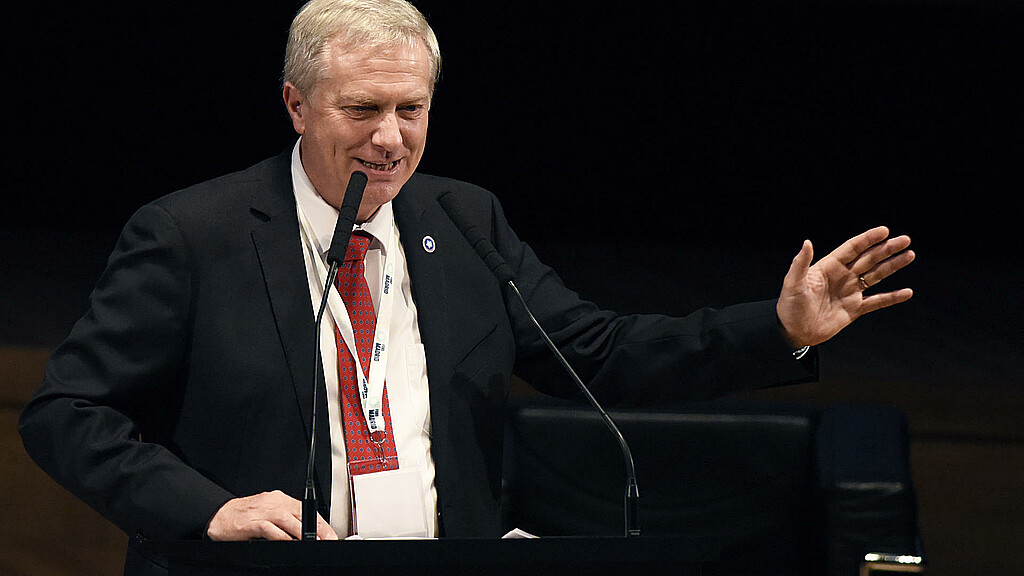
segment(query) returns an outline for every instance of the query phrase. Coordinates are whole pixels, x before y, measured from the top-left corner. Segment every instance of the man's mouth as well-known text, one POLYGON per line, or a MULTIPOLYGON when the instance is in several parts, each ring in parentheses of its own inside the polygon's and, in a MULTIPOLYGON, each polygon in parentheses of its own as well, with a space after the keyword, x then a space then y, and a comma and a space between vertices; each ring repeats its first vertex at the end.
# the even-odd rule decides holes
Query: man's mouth
POLYGON ((392 162, 380 163, 374 163, 358 159, 358 162, 364 166, 374 171, 383 172, 389 172, 395 169, 401 161, 401 159, 392 162))

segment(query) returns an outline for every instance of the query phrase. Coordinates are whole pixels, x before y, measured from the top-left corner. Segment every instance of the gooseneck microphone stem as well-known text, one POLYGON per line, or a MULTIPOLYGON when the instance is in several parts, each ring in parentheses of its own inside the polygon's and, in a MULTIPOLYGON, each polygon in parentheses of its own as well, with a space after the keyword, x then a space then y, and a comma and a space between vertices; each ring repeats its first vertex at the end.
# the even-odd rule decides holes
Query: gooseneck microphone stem
POLYGON ((322 321, 327 305, 329 291, 338 270, 338 261, 333 261, 330 265, 319 309, 316 317, 314 338, 315 346, 313 404, 311 412, 312 418, 305 488, 302 506, 302 540, 316 540, 317 534, 317 501, 314 478, 314 459, 316 442, 317 400, 317 393, 319 377, 322 372, 321 351, 319 343, 322 321))
POLYGON ((545 343, 572 378, 576 385, 592 406, 599 414, 607 427, 615 437, 623 455, 627 470, 627 483, 624 506, 625 526, 625 537, 637 537, 641 535, 639 519, 639 497, 633 458, 627 442, 614 422, 585 385, 560 351, 550 338, 530 309, 521 293, 513 281, 509 279, 507 283, 522 305, 528 316, 541 335, 545 343))
POLYGON ((627 482, 624 505, 625 537, 639 537, 641 533, 639 515, 639 496, 632 454, 622 433, 579 377, 536 318, 514 282, 514 274, 504 259, 497 251, 485 234, 464 212, 451 193, 447 192, 438 197, 439 204, 499 282, 508 284, 546 344, 573 380, 579 389, 594 409, 598 412, 605 424, 615 437, 621 449, 627 470, 627 482))
POLYGON ((315 488, 314 462, 315 458, 318 392, 322 371, 320 340, 322 321, 327 305, 331 287, 341 262, 343 262, 361 201, 368 179, 364 172, 356 171, 350 177, 338 216, 327 256, 329 267, 319 308, 316 316, 314 330, 314 367, 309 450, 303 499, 301 520, 302 540, 317 540, 317 498, 315 488))

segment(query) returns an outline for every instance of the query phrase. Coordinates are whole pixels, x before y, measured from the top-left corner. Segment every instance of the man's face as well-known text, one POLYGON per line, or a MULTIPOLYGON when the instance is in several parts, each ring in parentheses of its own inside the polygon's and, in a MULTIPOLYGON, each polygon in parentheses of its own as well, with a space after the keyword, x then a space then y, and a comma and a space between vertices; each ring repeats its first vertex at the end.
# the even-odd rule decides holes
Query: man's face
POLYGON ((367 173, 368 182, 357 217, 359 221, 365 220, 381 205, 393 199, 412 175, 421 160, 426 139, 431 91, 429 53, 421 41, 411 46, 402 44, 386 51, 346 51, 336 42, 328 49, 328 69, 310 96, 301 94, 288 82, 284 89, 284 98, 296 131, 302 135, 301 152, 302 164, 314 187, 329 204, 340 208, 350 174, 357 170, 367 173))

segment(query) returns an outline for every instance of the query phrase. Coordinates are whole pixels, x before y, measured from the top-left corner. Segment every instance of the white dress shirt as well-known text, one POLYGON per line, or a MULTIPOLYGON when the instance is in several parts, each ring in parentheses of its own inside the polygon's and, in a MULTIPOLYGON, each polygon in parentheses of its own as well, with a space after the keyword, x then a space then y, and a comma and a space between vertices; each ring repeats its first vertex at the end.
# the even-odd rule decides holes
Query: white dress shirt
MULTIPOLYGON (((386 386, 400 470, 419 469, 420 485, 414 501, 423 504, 429 538, 437 535, 437 496, 434 484, 434 465, 431 452, 429 393, 424 350, 418 326, 416 305, 413 300, 405 254, 390 202, 383 205, 368 221, 354 227, 373 236, 365 261, 366 279, 375 308, 378 312, 385 259, 394 259, 396 284, 400 287, 393 304, 388 346, 389 354, 386 369, 386 386), (384 243, 394 229, 396 237, 394 254, 388 254, 384 243)), ((330 428, 332 478, 330 523, 341 538, 348 533, 351 510, 350 486, 341 416, 335 325, 332 310, 327 308, 321 329, 320 342, 327 393, 330 428)), ((300 139, 293 148, 291 163, 293 186, 297 205, 313 232, 315 246, 309 246, 304 234, 300 233, 314 318, 323 294, 323 283, 319 281, 310 254, 317 254, 324 263, 339 213, 318 194, 302 167, 300 155, 300 139)))

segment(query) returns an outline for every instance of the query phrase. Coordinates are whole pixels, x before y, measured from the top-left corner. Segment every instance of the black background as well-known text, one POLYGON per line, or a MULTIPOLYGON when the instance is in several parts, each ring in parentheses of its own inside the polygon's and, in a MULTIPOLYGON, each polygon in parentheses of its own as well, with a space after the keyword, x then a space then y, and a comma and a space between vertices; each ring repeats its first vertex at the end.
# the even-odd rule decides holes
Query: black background
MULTIPOLYGON (((736 299, 770 298, 804 237, 822 252, 867 227, 883 223, 912 236, 920 260, 892 286, 911 284, 918 294, 911 303, 858 329, 888 351, 877 373, 917 375, 960 357, 956 370, 1021 383, 1021 373, 1019 196, 1024 188, 1021 73, 1023 4, 1009 1, 655 1, 627 5, 590 2, 417 2, 438 33, 444 59, 422 171, 470 180, 498 193, 515 228, 583 294, 622 311, 650 309, 674 313, 736 299), (668 294, 640 296, 632 286, 597 277, 609 257, 646 271, 663 270, 668 294)), ((286 33, 297 2, 22 3, 9 10, 3 39, 7 77, 4 241, 4 341, 34 345, 55 343, 85 306, 86 298, 123 223, 141 205, 173 190, 253 164, 290 146, 295 138, 280 100, 280 70, 286 33)), ((852 367, 859 350, 856 329, 845 347, 852 367)))

